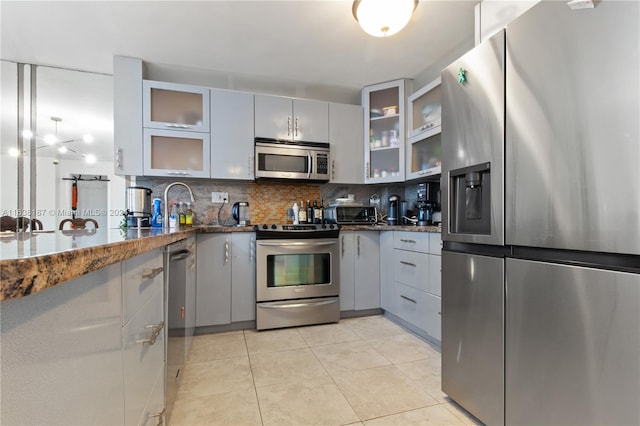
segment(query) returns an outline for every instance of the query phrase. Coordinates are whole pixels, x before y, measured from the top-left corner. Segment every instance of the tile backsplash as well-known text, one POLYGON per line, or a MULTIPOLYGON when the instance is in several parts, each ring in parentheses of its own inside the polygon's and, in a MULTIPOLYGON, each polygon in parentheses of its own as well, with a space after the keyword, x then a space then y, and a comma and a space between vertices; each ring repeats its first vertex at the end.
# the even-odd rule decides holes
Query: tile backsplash
MULTIPOLYGON (((387 212, 387 200, 390 195, 395 194, 408 201, 411 209, 415 201, 416 184, 361 185, 317 184, 294 182, 261 181, 253 182, 195 179, 180 180, 191 187, 196 201, 192 204, 195 225, 235 225, 231 215, 231 206, 237 201, 248 201, 250 218, 252 224, 271 223, 286 223, 287 208, 291 208, 294 202, 298 203, 315 200, 319 202, 324 199, 325 208, 337 198, 345 197, 349 194, 353 194, 356 201, 368 204, 372 196, 381 200, 377 206, 381 219, 387 212), (230 195, 226 204, 211 203, 211 192, 226 192, 230 195)), ((175 180, 171 178, 153 177, 135 177, 135 185, 147 187, 152 190, 152 198, 163 199, 164 191, 167 185, 175 180)), ((190 200, 188 192, 184 187, 174 186, 168 194, 169 204, 180 201, 186 202, 190 200)))

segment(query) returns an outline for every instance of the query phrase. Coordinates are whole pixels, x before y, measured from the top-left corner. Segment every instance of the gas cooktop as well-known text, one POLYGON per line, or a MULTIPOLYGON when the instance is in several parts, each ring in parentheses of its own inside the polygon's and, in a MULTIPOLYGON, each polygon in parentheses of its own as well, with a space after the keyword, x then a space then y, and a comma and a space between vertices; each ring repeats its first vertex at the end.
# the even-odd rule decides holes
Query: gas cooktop
POLYGON ((340 226, 336 224, 262 224, 253 226, 256 233, 256 239, 297 239, 320 238, 338 238, 340 226))

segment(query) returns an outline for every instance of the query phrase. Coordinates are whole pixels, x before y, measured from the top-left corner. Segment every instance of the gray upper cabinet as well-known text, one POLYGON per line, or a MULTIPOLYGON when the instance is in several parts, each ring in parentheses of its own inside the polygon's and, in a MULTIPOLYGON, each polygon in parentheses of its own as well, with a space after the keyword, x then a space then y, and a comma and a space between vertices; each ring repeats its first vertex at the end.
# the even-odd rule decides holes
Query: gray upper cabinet
POLYGON ((272 139, 294 141, 329 142, 329 111, 328 102, 300 99, 293 99, 284 97, 265 95, 255 95, 255 136, 272 139))
POLYGON ((352 184, 364 184, 364 164, 362 147, 364 111, 362 106, 345 104, 329 103, 329 139, 331 146, 331 172, 330 179, 331 183, 352 184))
POLYGON ((142 112, 142 94, 143 64, 141 59, 118 56, 114 56, 114 139, 115 143, 114 162, 114 174, 119 175, 143 175, 143 152, 142 141, 143 137, 142 112))
POLYGON ((254 95, 250 93, 217 89, 212 89, 210 93, 211 107, 211 177, 221 179, 254 180, 254 95))

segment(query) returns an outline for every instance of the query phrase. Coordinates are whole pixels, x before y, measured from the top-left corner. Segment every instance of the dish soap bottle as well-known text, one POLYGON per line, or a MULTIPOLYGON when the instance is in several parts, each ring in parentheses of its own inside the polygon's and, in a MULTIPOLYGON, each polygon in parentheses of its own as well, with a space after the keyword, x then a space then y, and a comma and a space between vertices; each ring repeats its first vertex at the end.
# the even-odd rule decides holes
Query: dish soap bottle
POLYGON ((180 226, 185 226, 186 224, 186 216, 183 202, 181 201, 179 202, 178 203, 178 216, 179 220, 178 222, 180 226))
POLYGON ((172 204, 170 215, 169 218, 169 228, 171 229, 175 229, 178 227, 179 221, 176 202, 172 204))
POLYGON ((152 227, 162 227, 163 225, 163 218, 161 212, 161 199, 157 198, 154 198, 153 203, 153 212, 151 221, 152 227))
POLYGON ((191 203, 187 202, 186 206, 187 205, 185 213, 185 225, 190 228, 193 224, 193 212, 191 208, 191 203))

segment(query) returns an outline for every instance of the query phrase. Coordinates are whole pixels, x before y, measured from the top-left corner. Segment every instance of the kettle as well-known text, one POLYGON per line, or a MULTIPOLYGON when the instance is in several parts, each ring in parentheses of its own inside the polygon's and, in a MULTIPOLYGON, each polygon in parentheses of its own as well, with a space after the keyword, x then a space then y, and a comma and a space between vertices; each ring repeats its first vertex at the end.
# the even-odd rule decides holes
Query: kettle
POLYGON ((388 199, 388 203, 387 224, 390 225, 399 225, 400 203, 400 197, 396 195, 390 195, 388 199))
POLYGON ((246 226, 250 225, 249 214, 249 203, 245 201, 235 202, 232 207, 232 217, 236 222, 236 226, 246 226))

